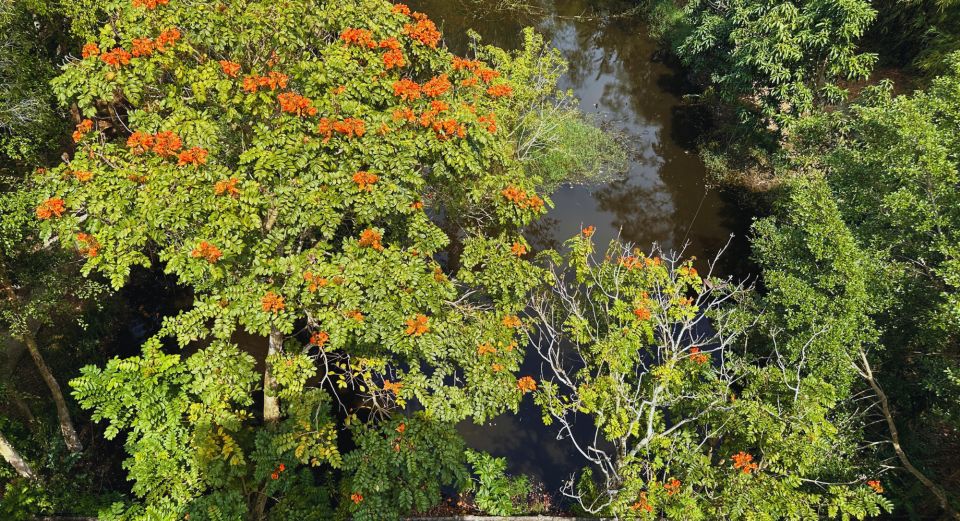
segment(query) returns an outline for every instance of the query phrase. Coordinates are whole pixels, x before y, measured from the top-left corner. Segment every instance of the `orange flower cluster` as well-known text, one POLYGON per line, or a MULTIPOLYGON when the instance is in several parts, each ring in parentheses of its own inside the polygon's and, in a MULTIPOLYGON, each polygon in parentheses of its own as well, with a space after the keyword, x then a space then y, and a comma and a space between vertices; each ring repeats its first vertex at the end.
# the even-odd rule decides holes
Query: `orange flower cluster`
POLYGON ((100 248, 101 247, 98 241, 91 235, 86 233, 81 232, 76 234, 76 239, 82 245, 79 249, 80 253, 92 258, 97 256, 100 248))
POLYGON ((406 64, 405 57, 401 51, 396 49, 392 49, 383 54, 384 67, 388 70, 395 68, 403 68, 406 64))
POLYGON ((231 179, 218 181, 213 188, 217 196, 227 194, 235 198, 238 198, 240 194, 240 190, 237 188, 238 178, 229 178, 231 179))
POLYGON ((429 331, 428 318, 426 315, 418 314, 415 317, 406 321, 407 327, 405 331, 405 335, 417 337, 421 336, 429 331))
POLYGON ((194 249, 191 253, 192 258, 201 258, 212 264, 217 262, 222 256, 221 250, 214 245, 206 241, 201 241, 194 249))
POLYGON ((505 97, 513 95, 513 88, 506 84, 499 84, 489 87, 487 90, 487 94, 494 97, 505 97))
POLYGON ((374 250, 381 251, 384 249, 381 242, 382 238, 382 234, 373 229, 368 228, 361 233, 359 241, 359 246, 373 248, 374 250))
POLYGON ((504 367, 503 365, 498 363, 494 363, 491 367, 494 372, 498 372, 503 371, 504 367))
POLYGON ((883 494, 884 490, 880 481, 878 480, 871 480, 866 483, 872 490, 878 494, 883 494))
POLYGON ((354 504, 358 504, 362 502, 363 498, 362 494, 354 492, 350 495, 351 502, 352 500, 354 504))
POLYGON ((634 309, 633 312, 637 319, 641 321, 647 321, 651 319, 652 315, 651 311, 644 305, 641 305, 634 309))
POLYGON ((324 137, 324 143, 328 142, 332 137, 333 133, 337 133, 343 135, 348 138, 361 137, 366 133, 366 128, 363 120, 356 118, 348 118, 338 121, 331 120, 327 118, 321 118, 317 128, 317 132, 324 137))
POLYGON ((507 200, 524 209, 529 208, 539 211, 543 209, 544 203, 542 199, 535 195, 529 195, 522 189, 515 186, 511 185, 501 191, 501 193, 507 200))
POLYGON ((528 376, 524 376, 517 380, 517 387, 524 393, 536 391, 537 385, 535 381, 532 377, 528 376))
POLYGON ((734 463, 734 468, 739 469, 745 474, 749 474, 753 471, 758 469, 758 464, 753 461, 753 457, 752 455, 741 451, 731 457, 734 463))
POLYGON ((133 154, 138 155, 145 153, 147 150, 151 150, 159 156, 166 157, 174 154, 182 148, 182 140, 175 133, 168 131, 159 132, 153 135, 138 131, 131 134, 127 141, 127 145, 133 154))
POLYGON ((84 170, 77 170, 72 172, 72 174, 78 181, 82 182, 86 182, 92 179, 93 175, 92 172, 84 170))
POLYGON ((619 264, 624 267, 628 270, 632 270, 643 266, 643 262, 638 257, 630 255, 632 256, 627 256, 619 258, 619 264))
POLYGON ((308 115, 309 116, 315 116, 317 113, 317 108, 313 106, 313 102, 308 98, 292 92, 285 92, 278 95, 278 101, 283 112, 291 113, 300 116, 308 115))
POLYGON ((287 75, 276 71, 270 71, 266 76, 262 76, 253 74, 246 76, 243 80, 242 87, 245 92, 252 93, 256 93, 260 88, 264 88, 268 90, 275 90, 278 88, 286 88, 288 84, 289 79, 287 75))
POLYGON ((163 52, 174 45, 182 36, 180 31, 176 28, 171 28, 164 31, 155 39, 154 44, 155 49, 159 52, 163 52))
POLYGON ((78 142, 88 133, 92 130, 94 125, 91 119, 84 119, 77 125, 75 130, 72 135, 73 141, 78 142))
POLYGON ((346 28, 341 33, 340 37, 347 45, 357 45, 372 48, 377 48, 377 43, 368 29, 346 28))
POLYGON ((262 297, 261 302, 262 308, 264 311, 277 313, 285 308, 284 296, 280 296, 270 290, 267 294, 262 297))
MULTIPOLYGON (((357 322, 363 322, 365 317, 359 310, 352 310, 346 313, 347 318, 349 318, 357 322)), ((336 284, 336 279, 334 281, 336 284)))
MULTIPOLYGON (((436 134, 438 139, 445 140, 455 136, 461 138, 466 138, 466 127, 455 119, 451 118, 446 118, 448 119, 433 121, 432 123, 432 127, 436 134)), ((433 111, 427 111, 421 117, 421 124, 423 124, 424 116, 429 117, 433 111)))
POLYGON ((681 487, 681 482, 675 478, 672 478, 666 482, 663 487, 669 497, 677 493, 681 487))
POLYGON ((361 191, 372 191, 373 187, 379 180, 379 176, 365 171, 358 171, 353 176, 353 180, 361 191))
POLYGON ((150 38, 137 38, 132 41, 131 55, 135 57, 148 56, 152 54, 154 49, 154 41, 150 38))
POLYGON ((690 359, 696 363, 701 365, 707 363, 709 360, 709 355, 705 353, 701 353, 701 350, 697 347, 692 347, 690 350, 690 359))
POLYGON ((178 166, 191 165, 197 166, 199 165, 206 164, 207 161, 208 151, 200 147, 193 147, 188 150, 178 153, 178 166))
POLYGON ((132 57, 130 53, 119 47, 113 49, 100 55, 100 59, 105 63, 116 68, 129 64, 132 57))
POLYGON ((222 72, 229 77, 234 78, 240 73, 241 69, 241 64, 227 60, 219 60, 222 72))
POLYGON ((37 218, 43 220, 49 219, 52 217, 61 217, 66 210, 65 201, 60 198, 50 198, 39 204, 35 211, 37 218))
POLYGON ((653 508, 648 501, 646 492, 641 492, 640 495, 639 500, 630 506, 630 509, 635 512, 638 511, 653 512, 653 508))
POLYGON ((329 341, 329 334, 324 331, 320 331, 312 334, 310 338, 310 343, 319 347, 319 348, 323 348, 325 344, 329 341))
POLYGON ((488 343, 478 344, 477 351, 478 355, 482 356, 488 354, 494 354, 498 351, 493 346, 488 343))
POLYGON ((512 328, 516 328, 521 327, 522 323, 518 316, 513 315, 506 315, 502 320, 502 324, 507 327, 512 328))
POLYGON ((403 384, 400 382, 392 382, 388 380, 384 380, 383 387, 384 391, 393 392, 395 396, 399 396, 401 389, 402 391, 403 384))
POLYGON ((416 12, 411 15, 415 19, 415 24, 405 24, 403 30, 404 34, 419 42, 435 49, 441 38, 441 34, 434 23, 423 13, 416 12))
POLYGON ((417 83, 407 78, 394 82, 392 86, 394 91, 394 95, 399 97, 404 101, 412 101, 420 98, 421 92, 421 86, 417 83))
POLYGON ((485 124, 488 132, 493 133, 497 132, 496 117, 495 113, 490 113, 485 116, 483 115, 479 116, 478 120, 481 124, 485 124))
POLYGON ((460 84, 466 87, 470 87, 478 84, 481 79, 484 83, 488 84, 500 76, 499 72, 489 68, 481 60, 471 60, 454 56, 452 63, 453 69, 459 71, 464 70, 472 72, 474 75, 463 80, 460 84))
POLYGON ((276 470, 271 473, 271 479, 274 480, 278 480, 279 478, 280 473, 281 473, 286 470, 285 469, 285 465, 281 463, 277 468, 276 470))
POLYGON ((582 230, 582 233, 584 237, 589 238, 593 236, 595 232, 595 227, 591 225, 587 227, 582 230))
POLYGON ((511 246, 511 253, 514 255, 519 257, 527 253, 527 249, 525 245, 519 242, 514 242, 511 246))
POLYGON ((422 92, 428 96, 434 98, 440 97, 448 91, 449 91, 452 86, 446 74, 442 74, 433 78, 423 85, 422 92))
POLYGON ((168 4, 169 0, 132 0, 132 5, 135 7, 145 8, 146 9, 151 10, 155 9, 158 5, 164 5, 168 4))
POLYGON ((304 280, 310 284, 308 288, 310 292, 316 292, 319 288, 327 286, 328 283, 328 279, 319 275, 316 275, 309 271, 304 274, 304 280))
POLYGON ((100 50, 97 44, 92 42, 88 42, 82 47, 81 54, 84 59, 100 55, 100 50))
POLYGON ((410 8, 404 4, 398 3, 393 5, 392 9, 392 13, 397 14, 405 15, 406 16, 410 16, 411 12, 410 8))

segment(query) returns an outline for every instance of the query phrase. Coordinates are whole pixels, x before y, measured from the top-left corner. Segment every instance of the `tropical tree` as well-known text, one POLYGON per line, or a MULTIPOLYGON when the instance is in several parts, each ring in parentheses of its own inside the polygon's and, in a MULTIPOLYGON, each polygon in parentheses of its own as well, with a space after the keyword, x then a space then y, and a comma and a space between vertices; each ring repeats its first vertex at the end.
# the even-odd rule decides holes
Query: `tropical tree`
MULTIPOLYGON (((539 75, 510 54, 477 47, 472 58, 455 57, 441 45, 441 33, 425 15, 378 0, 284 4, 252 1, 225 3, 212 10, 189 4, 140 0, 101 2, 77 24, 90 39, 54 83, 62 103, 76 103, 84 119, 75 127, 76 154, 37 178, 44 190, 34 210, 46 237, 87 256, 84 273, 100 272, 120 288, 136 266, 158 265, 195 291, 193 307, 171 318, 138 358, 112 361, 105 369, 89 368, 73 383, 80 401, 110 423, 109 437, 130 428, 128 469, 145 504, 127 515, 166 518, 246 514, 259 519, 284 496, 272 477, 278 464, 339 465, 326 393, 356 420, 336 389, 359 393, 373 417, 416 399, 436 421, 481 420, 517 406, 523 392, 514 375, 523 353, 514 340, 525 295, 539 275, 526 259, 527 244, 516 230, 545 212, 550 202, 535 194, 538 181, 517 157, 510 107, 556 88, 524 89, 515 79, 539 75), (269 338, 262 387, 262 430, 248 413, 251 364, 231 340, 241 330, 269 338), (181 346, 211 342, 186 359, 163 352, 168 335, 181 346), (110 22, 94 31, 81 21, 101 16, 110 22), (501 346, 493 360, 477 351, 486 344, 501 346), (168 465, 142 464, 161 453, 168 465), (149 386, 131 384, 147 376, 149 386)), ((80 0, 66 5, 67 12, 91 6, 80 0)))
POLYGON ((563 490, 587 512, 628 518, 661 519, 814 518, 826 513, 863 518, 891 508, 890 502, 881 496, 879 482, 861 478, 867 469, 860 466, 846 428, 830 419, 838 409, 837 389, 802 363, 793 364, 777 351, 780 335, 770 334, 763 350, 746 346, 745 339, 759 319, 742 307, 751 298, 747 287, 699 273, 691 263, 655 250, 647 256, 628 245, 613 242, 601 258, 595 255, 591 228, 568 242, 569 257, 547 256, 552 286, 533 297, 536 331, 530 336, 546 368, 535 395, 547 423, 558 423, 560 437, 569 440, 590 465, 579 477, 572 477, 563 490))

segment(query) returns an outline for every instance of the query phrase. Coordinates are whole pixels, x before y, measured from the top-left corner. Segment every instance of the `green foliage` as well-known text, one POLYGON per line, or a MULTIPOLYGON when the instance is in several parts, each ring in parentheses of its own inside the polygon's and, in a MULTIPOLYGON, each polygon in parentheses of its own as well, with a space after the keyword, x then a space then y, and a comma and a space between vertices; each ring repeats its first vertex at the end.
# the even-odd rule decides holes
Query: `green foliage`
POLYGON ((467 461, 471 466, 476 477, 471 482, 468 490, 475 491, 474 500, 477 506, 486 514, 498 516, 507 516, 527 513, 528 504, 527 500, 531 490, 531 486, 526 476, 510 476, 506 475, 507 459, 494 457, 488 453, 468 450, 466 454, 467 461))
POLYGON ((348 476, 343 487, 341 515, 360 521, 388 519, 399 519, 413 512, 425 511, 441 502, 441 487, 462 487, 469 478, 464 457, 465 449, 463 442, 451 424, 441 422, 419 413, 409 418, 398 417, 376 426, 359 428, 353 432, 357 449, 344 456, 344 469, 348 476))
POLYGON ((754 320, 747 289, 716 278, 701 276, 691 263, 642 253, 614 242, 601 258, 596 258, 588 229, 583 235, 568 242, 569 256, 550 255, 553 288, 533 299, 537 316, 544 317, 537 346, 549 367, 534 398, 544 411, 544 422, 557 424, 562 437, 571 439, 593 468, 564 490, 585 512, 641 519, 780 519, 817 518, 826 510, 833 516, 861 518, 892 508, 887 500, 868 488, 860 476, 875 470, 859 466, 857 442, 835 418, 841 411, 836 387, 805 364, 791 365, 792 359, 756 348, 739 349, 754 320), (593 422, 595 433, 583 433, 580 418, 586 414, 593 422))

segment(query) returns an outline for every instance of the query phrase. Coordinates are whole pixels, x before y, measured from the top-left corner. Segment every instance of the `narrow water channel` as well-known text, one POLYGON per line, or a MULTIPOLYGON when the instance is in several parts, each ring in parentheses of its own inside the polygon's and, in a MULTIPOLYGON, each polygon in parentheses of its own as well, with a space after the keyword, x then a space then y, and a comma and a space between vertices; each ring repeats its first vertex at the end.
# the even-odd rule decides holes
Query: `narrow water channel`
MULTIPOLYGON (((582 226, 595 226, 598 245, 618 236, 645 249, 655 242, 670 251, 686 246, 685 254, 709 259, 726 244, 734 230, 741 238, 732 250, 742 250, 744 219, 736 207, 706 187, 706 171, 694 148, 696 128, 684 123, 685 110, 679 88, 682 83, 676 70, 656 60, 658 46, 646 32, 638 16, 615 16, 632 8, 631 3, 612 0, 542 0, 531 8, 511 11, 481 8, 497 0, 422 0, 409 2, 412 7, 426 13, 441 25, 448 46, 460 54, 467 50, 466 30, 475 29, 485 42, 512 50, 519 46, 522 27, 533 26, 567 58, 570 68, 560 86, 574 91, 584 112, 593 114, 611 128, 624 133, 631 148, 629 169, 621 178, 599 185, 563 186, 552 196, 555 206, 546 217, 538 242, 555 245, 578 233, 582 226)), ((567 442, 556 440, 555 428, 543 426, 539 412, 529 399, 524 401, 519 416, 505 415, 483 425, 464 423, 458 428, 472 447, 509 458, 512 472, 523 473, 543 483, 548 491, 554 491, 584 463, 567 442)), ((524 369, 538 376, 538 362, 531 355, 524 369)))

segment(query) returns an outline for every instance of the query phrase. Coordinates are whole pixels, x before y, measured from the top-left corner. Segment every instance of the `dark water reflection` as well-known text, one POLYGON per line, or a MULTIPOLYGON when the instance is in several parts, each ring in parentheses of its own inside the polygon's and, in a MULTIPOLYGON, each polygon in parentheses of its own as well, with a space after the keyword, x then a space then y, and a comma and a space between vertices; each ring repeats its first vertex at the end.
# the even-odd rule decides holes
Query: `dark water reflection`
MULTIPOLYGON (((622 179, 596 186, 564 186, 551 196, 556 207, 529 233, 537 246, 555 247, 587 226, 595 225, 597 242, 602 244, 618 236, 645 249, 655 242, 672 251, 688 245, 684 253, 703 259, 712 258, 734 231, 741 237, 745 222, 735 207, 717 193, 706 188, 705 168, 692 147, 698 131, 682 101, 682 82, 674 69, 656 60, 658 48, 637 18, 615 16, 635 6, 628 2, 577 0, 542 0, 531 9, 508 13, 475 8, 496 3, 492 0, 421 0, 410 2, 411 6, 428 14, 442 26, 447 45, 461 54, 467 49, 466 30, 473 29, 482 35, 484 42, 511 49, 519 47, 522 27, 533 26, 561 51, 571 66, 561 85, 574 91, 581 101, 581 108, 625 134, 632 150, 629 170, 622 179)), ((584 463, 567 444, 556 440, 555 429, 543 426, 537 410, 527 399, 519 416, 503 416, 484 426, 465 424, 459 429, 473 447, 509 457, 514 472, 528 473, 554 490, 584 463)), ((540 364, 529 355, 525 371, 538 376, 540 364)), ((735 243, 733 255, 744 249, 742 239, 735 243)))

